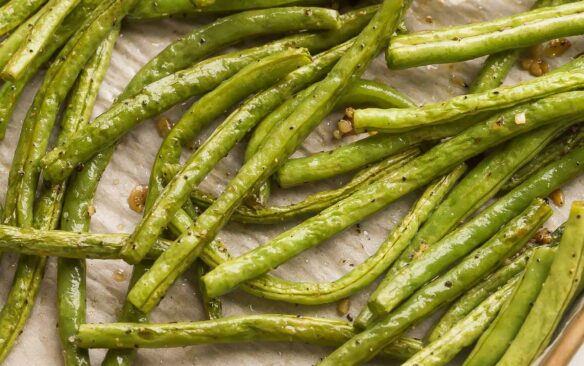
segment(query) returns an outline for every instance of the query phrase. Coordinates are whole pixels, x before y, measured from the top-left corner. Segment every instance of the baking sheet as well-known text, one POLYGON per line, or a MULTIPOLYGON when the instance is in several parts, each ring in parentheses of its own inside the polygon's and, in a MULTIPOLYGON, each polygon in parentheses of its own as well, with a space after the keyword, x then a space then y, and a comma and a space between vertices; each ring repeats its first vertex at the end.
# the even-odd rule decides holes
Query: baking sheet
MULTIPOLYGON (((141 216, 129 209, 126 200, 134 185, 147 183, 152 162, 161 140, 152 121, 147 121, 123 138, 98 190, 95 205, 97 212, 93 217, 91 230, 95 232, 131 232, 141 216)), ((360 232, 350 229, 282 266, 275 273, 289 279, 319 281, 332 281, 372 254, 388 232, 407 211, 416 195, 409 195, 391 205, 388 209, 362 223, 360 232)), ((223 365, 237 363, 241 365, 313 365, 331 350, 320 347, 297 344, 273 343, 245 343, 233 345, 213 345, 161 350, 140 350, 136 365, 223 365)), ((126 24, 116 46, 111 65, 100 92, 94 115, 102 113, 113 101, 139 67, 180 35, 192 29, 194 22, 164 21, 147 24, 126 24)), ((28 324, 7 360, 5 365, 62 365, 57 330, 55 267, 57 262, 51 258, 38 300, 28 324)), ((388 72, 381 56, 374 62, 365 77, 389 83, 419 103, 430 103, 464 93, 464 89, 451 81, 452 76, 461 77, 469 83, 480 68, 481 60, 449 65, 428 66, 409 70, 388 72)), ((528 9, 533 1, 501 0, 485 2, 478 0, 416 0, 407 16, 408 29, 415 31, 484 20, 511 14, 528 9)), ((114 322, 124 297, 131 268, 121 261, 88 261, 88 322, 114 322), (126 279, 119 282, 118 271, 126 279)), ((255 298, 239 290, 223 297, 225 315, 273 313, 299 314, 339 319, 334 304, 323 306, 298 306, 255 298)), ((188 272, 172 289, 152 316, 152 322, 191 321, 204 319, 191 279, 194 273, 188 272)), ((262 226, 245 226, 232 223, 220 235, 234 254, 242 253, 264 242, 292 225, 262 226)), ((22 120, 40 82, 40 76, 25 92, 17 107, 6 138, 0 146, 0 194, 4 197, 7 179, 22 120)), ((241 163, 244 145, 239 145, 202 184, 205 189, 219 193, 241 163)), ((295 155, 299 156, 333 148, 337 143, 331 137, 339 116, 338 112, 322 123, 295 155)), ((346 177, 285 192, 278 191, 273 201, 278 204, 298 200, 308 193, 341 184, 346 177)), ((16 255, 4 255, 0 263, 3 279, 0 284, 0 299, 6 298, 16 261, 16 255)), ((564 188, 567 202, 584 198, 584 177, 580 177, 564 188)), ((572 37, 573 46, 564 57, 553 60, 552 65, 564 64, 568 58, 584 50, 584 40, 572 37)), ((371 288, 352 297, 350 314, 355 316, 366 300, 371 288)), ((552 229, 566 219, 569 205, 561 209, 554 207, 556 213, 547 225, 552 229)), ((514 69, 506 83, 515 83, 530 77, 526 72, 514 69)), ((166 115, 176 121, 188 104, 170 110, 166 115)), ((91 350, 93 364, 99 364, 105 352, 101 350, 91 350)), ((412 331, 413 335, 421 336, 430 324, 427 320, 412 331)), ((573 365, 584 364, 584 354, 571 361, 573 365)), ((206 130, 200 141, 210 133, 206 130)))

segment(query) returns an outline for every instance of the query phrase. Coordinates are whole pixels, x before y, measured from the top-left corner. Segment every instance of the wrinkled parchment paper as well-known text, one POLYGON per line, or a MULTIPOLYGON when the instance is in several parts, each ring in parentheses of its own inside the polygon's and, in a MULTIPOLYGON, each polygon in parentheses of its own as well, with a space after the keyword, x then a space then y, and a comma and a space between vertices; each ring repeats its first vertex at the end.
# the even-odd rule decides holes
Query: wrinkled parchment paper
MULTIPOLYGON (((95 232, 131 232, 141 216, 129 209, 126 200, 132 188, 139 184, 147 184, 152 161, 161 141, 152 121, 147 121, 123 138, 98 190, 95 204, 97 212, 93 217, 91 230, 95 232)), ((362 223, 360 234, 354 227, 278 268, 277 274, 289 279, 301 280, 328 281, 335 279, 372 254, 388 232, 407 211, 416 195, 409 195, 391 205, 388 209, 362 223)), ((270 343, 245 343, 232 345, 214 345, 162 350, 139 350, 137 365, 276 365, 312 365, 331 350, 321 347, 298 344, 270 343)), ((170 42, 190 30, 195 22, 164 21, 146 24, 125 24, 114 53, 112 63, 100 92, 94 115, 99 115, 110 105, 136 71, 170 42)), ((57 262, 51 258, 40 294, 28 324, 5 364, 10 365, 62 365, 57 330, 55 267, 57 262)), ((365 77, 389 83, 419 103, 435 102, 463 93, 463 89, 451 81, 452 76, 461 77, 469 83, 480 68, 481 60, 449 65, 431 66, 402 71, 388 71, 380 56, 372 65, 365 77)), ((532 1, 510 0, 483 1, 477 0, 416 0, 408 14, 407 23, 409 30, 415 31, 484 20, 511 14, 528 9, 532 1), (425 18, 429 16, 433 19, 430 24, 425 18)), ((121 261, 88 261, 88 322, 114 322, 124 297, 131 268, 121 261), (126 280, 119 281, 119 272, 126 280)), ((298 306, 255 298, 239 290, 223 297, 225 315, 273 313, 299 314, 339 319, 334 304, 323 306, 298 306)), ((173 288, 152 316, 152 322, 191 321, 204 319, 191 279, 194 273, 188 272, 173 288)), ((266 241, 291 225, 263 226, 247 226, 231 223, 220 235, 234 253, 240 254, 266 241)), ((4 197, 8 173, 24 115, 40 82, 40 76, 26 91, 18 105, 6 138, 0 145, 0 194, 4 197)), ((204 181, 203 188, 218 193, 242 163, 243 147, 241 143, 204 181)), ((332 132, 339 117, 338 112, 322 123, 295 155, 299 156, 332 148, 338 143, 332 140, 332 132)), ((311 192, 340 184, 346 177, 285 192, 278 192, 273 201, 278 204, 294 201, 311 192)), ((9 288, 16 260, 15 255, 4 255, 1 261, 0 299, 4 299, 9 288)), ((565 188, 567 202, 584 198, 584 177, 580 177, 565 188)), ((584 51, 584 42, 576 37, 572 39, 574 45, 564 57, 552 61, 553 66, 565 63, 569 57, 584 51)), ((371 289, 352 296, 350 314, 356 316, 371 289)), ((552 229, 566 219, 569 205, 562 208, 553 207, 556 213, 547 225, 552 229)), ((530 77, 526 72, 517 69, 512 72, 506 83, 515 83, 530 77)), ((427 320, 412 331, 413 335, 422 336, 431 322, 427 320)), ((165 114, 176 121, 189 103, 165 114)), ((104 350, 95 350, 91 352, 93 364, 100 364, 104 350)), ((571 364, 584 364, 584 351, 571 364)), ((200 138, 201 142, 210 133, 209 129, 200 138)))

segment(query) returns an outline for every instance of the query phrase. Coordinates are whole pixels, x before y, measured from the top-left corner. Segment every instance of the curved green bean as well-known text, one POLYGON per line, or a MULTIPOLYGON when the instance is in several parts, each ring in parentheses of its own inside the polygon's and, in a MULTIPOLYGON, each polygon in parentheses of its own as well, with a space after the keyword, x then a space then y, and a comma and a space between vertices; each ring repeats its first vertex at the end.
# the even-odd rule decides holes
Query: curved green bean
MULTIPOLYGON (((271 224, 288 221, 317 213, 348 196, 357 189, 374 181, 393 173, 394 170, 403 165, 419 154, 419 149, 412 148, 390 157, 356 174, 354 178, 345 185, 339 188, 327 191, 322 191, 309 196, 300 202, 285 206, 274 206, 259 208, 251 208, 244 206, 240 206, 233 215, 233 219, 242 223, 263 224, 271 224)), ((208 207, 216 198, 197 189, 191 192, 191 200, 199 207, 208 207)))
POLYGON ((272 107, 265 104, 280 102, 288 88, 293 90, 296 82, 304 83, 304 77, 310 80, 315 68, 304 68, 300 66, 310 64, 310 58, 304 50, 291 49, 265 58, 260 61, 249 65, 194 104, 185 117, 183 124, 193 125, 196 130, 198 124, 204 125, 210 123, 228 107, 253 92, 266 88, 284 78, 284 87, 271 88, 250 103, 245 103, 243 112, 236 111, 233 118, 229 117, 191 157, 185 165, 161 192, 133 233, 122 253, 122 258, 130 263, 136 263, 140 261, 170 221, 174 213, 183 206, 193 186, 197 186, 218 161, 224 157, 235 143, 257 122, 256 114, 260 115, 268 111, 272 107), (296 73, 289 79, 284 76, 296 69, 296 73), (136 243, 141 243, 142 247, 138 248, 136 243), (148 240, 151 244, 145 244, 148 240))
POLYGON ((38 10, 47 0, 11 0, 0 8, 0 36, 5 35, 13 29, 17 27, 38 10))
MULTIPOLYGON (((86 281, 86 265, 84 260, 59 258, 57 270, 57 286, 58 294, 57 299, 59 315, 59 333, 65 365, 90 365, 88 352, 77 347, 71 340, 77 332, 79 325, 86 322, 86 301, 85 297, 86 281)), ((119 27, 110 34, 98 49, 93 57, 81 72, 61 122, 61 130, 60 139, 68 139, 77 130, 88 123, 96 100, 99 88, 109 65, 113 48, 119 33, 119 27)), ((81 232, 88 231, 91 218, 90 209, 96 189, 106 165, 109 161, 109 157, 100 154, 90 161, 88 165, 69 180, 67 189, 64 195, 60 224, 62 230, 81 232)))
POLYGON ((542 167, 560 158, 574 149, 584 145, 584 131, 579 124, 570 129, 557 139, 551 142, 537 155, 527 164, 516 172, 501 189, 503 191, 509 191, 524 181, 532 174, 542 167))
POLYGON ((219 266, 204 277, 209 296, 217 296, 228 291, 240 283, 258 276, 283 263, 298 254, 318 244, 359 221, 382 209, 395 200, 425 184, 456 164, 480 153, 491 147, 517 135, 546 124, 561 121, 567 125, 580 118, 574 109, 584 108, 584 102, 581 107, 577 107, 579 98, 584 98, 584 92, 569 92, 550 97, 506 111, 468 129, 464 132, 441 144, 397 170, 399 179, 383 179, 359 190, 349 197, 339 202, 299 225, 279 235, 269 242, 239 257, 219 266), (515 124, 515 118, 517 113, 525 113, 527 120, 525 124, 515 124), (571 106, 561 111, 561 106, 571 106))
POLYGON ((331 9, 303 7, 290 7, 247 11, 222 18, 206 26, 196 29, 172 43, 140 69, 127 86, 123 94, 125 96, 133 96, 145 86, 185 68, 189 67, 206 55, 237 42, 256 36, 283 33, 304 30, 325 30, 336 29, 340 28, 339 13, 331 9))
POLYGON ((465 366, 488 366, 496 364, 516 335, 528 314, 533 302, 537 297, 548 274, 557 249, 547 248, 536 248, 528 262, 525 270, 509 299, 493 322, 480 338, 477 344, 464 363, 465 366))
POLYGON ((0 76, 4 79, 13 80, 17 80, 21 78, 35 58, 39 57, 52 39, 52 35, 73 9, 79 4, 81 0, 51 0, 43 7, 47 10, 36 20, 34 26, 30 30, 27 38, 16 52, 12 56, 8 62, 2 69, 0 76))
MULTIPOLYGON (((86 324, 82 325, 76 338, 77 343, 83 348, 133 348, 137 346, 141 348, 180 347, 199 344, 245 342, 254 341, 274 341, 299 342, 327 346, 335 346, 354 335, 354 330, 349 323, 335 320, 287 315, 274 315, 266 314, 239 316, 190 323, 150 324, 115 323, 111 324, 86 324)), ((407 359, 421 348, 421 343, 413 339, 403 337, 383 350, 381 356, 403 359, 407 359)))
POLYGON ((418 290, 415 294, 373 326, 358 334, 322 361, 320 366, 337 365, 358 365, 374 357, 383 347, 413 324, 432 313, 440 306, 451 301, 469 288, 478 280, 491 271, 507 257, 520 250, 523 246, 547 219, 552 213, 551 208, 542 200, 537 199, 529 207, 502 227, 495 235, 482 246, 467 256, 459 263, 447 272, 418 290))
POLYGON ((417 366, 421 365, 430 366, 440 366, 448 364, 462 349, 473 344, 494 320, 503 306, 508 301, 517 285, 517 280, 514 279, 491 295, 463 319, 457 323, 445 334, 443 338, 436 340, 427 345, 419 352, 406 361, 402 366, 417 366))
POLYGON ((331 0, 247 0, 243 2, 239 1, 235 2, 231 0, 219 0, 203 9, 198 8, 189 0, 141 0, 129 15, 128 19, 134 21, 153 20, 162 18, 175 16, 184 17, 192 17, 214 13, 226 13, 257 9, 288 6, 310 5, 321 6, 329 4, 331 0))
POLYGON ((539 9, 490 21, 462 26, 451 27, 440 30, 394 37, 386 53, 387 64, 391 68, 405 68, 430 64, 458 62, 511 49, 522 48, 542 43, 557 38, 581 34, 584 29, 584 17, 581 13, 584 7, 579 1, 574 3, 539 9))
MULTIPOLYGON (((281 39, 260 47, 234 52, 201 62, 188 69, 173 74, 145 87, 136 96, 118 101, 107 111, 95 120, 90 127, 73 141, 72 146, 55 148, 43 158, 44 178, 49 181, 62 181, 73 171, 75 167, 97 153, 113 145, 121 136, 143 120, 152 117, 193 96, 213 89, 222 82, 253 61, 292 47, 305 48, 312 52, 316 52, 327 49, 345 41, 363 28, 372 15, 375 7, 369 7, 342 15, 342 27, 336 31, 302 34, 281 39), (116 128, 109 128, 112 123, 116 128)), ((163 144, 177 144, 172 149, 176 150, 194 136, 187 130, 175 126, 163 144)))
POLYGON ((543 285, 524 322, 508 349, 499 361, 497 365, 506 366, 510 365, 517 366, 529 365, 536 357, 542 353, 549 343, 564 313, 581 288, 581 281, 584 274, 584 202, 574 202, 571 209, 569 218, 557 252, 550 269, 549 274, 543 285))
POLYGON ((284 160, 288 157, 331 110, 350 79, 360 76, 377 52, 395 29, 409 2, 403 1, 386 0, 367 26, 355 40, 353 45, 337 63, 329 73, 326 78, 315 84, 314 92, 306 98, 286 120, 270 133, 270 137, 262 146, 262 154, 256 154, 242 166, 238 173, 226 188, 224 192, 196 221, 187 232, 180 236, 172 247, 158 258, 154 265, 136 284, 130 292, 128 298, 136 306, 145 312, 154 308, 168 288, 181 273, 198 257, 204 246, 213 240, 217 233, 229 219, 233 212, 258 183, 266 180, 284 160))
MULTIPOLYGON (((575 68, 570 67, 567 71, 550 73, 535 79, 509 86, 504 86, 485 92, 454 97, 446 101, 427 105, 413 109, 358 109, 354 111, 353 120, 354 127, 357 131, 372 130, 386 132, 397 132, 409 130, 421 126, 451 122, 464 117, 474 115, 483 111, 498 110, 514 106, 518 104, 558 93, 580 88, 584 82, 584 70, 580 66, 584 60, 578 59, 572 62, 575 68)), ((517 123, 524 122, 518 119, 517 123)))

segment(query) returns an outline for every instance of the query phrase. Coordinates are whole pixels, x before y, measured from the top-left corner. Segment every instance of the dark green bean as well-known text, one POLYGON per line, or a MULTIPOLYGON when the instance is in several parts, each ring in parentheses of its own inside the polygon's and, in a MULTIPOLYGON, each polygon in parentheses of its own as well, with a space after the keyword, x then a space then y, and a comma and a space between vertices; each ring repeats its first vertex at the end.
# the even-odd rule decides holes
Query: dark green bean
POLYGON ((203 275, 209 271, 209 267, 203 262, 199 260, 195 264, 195 280, 199 295, 201 301, 208 320, 214 320, 219 319, 223 317, 222 310, 222 305, 221 301, 217 298, 211 298, 207 295, 204 287, 201 280, 203 275))

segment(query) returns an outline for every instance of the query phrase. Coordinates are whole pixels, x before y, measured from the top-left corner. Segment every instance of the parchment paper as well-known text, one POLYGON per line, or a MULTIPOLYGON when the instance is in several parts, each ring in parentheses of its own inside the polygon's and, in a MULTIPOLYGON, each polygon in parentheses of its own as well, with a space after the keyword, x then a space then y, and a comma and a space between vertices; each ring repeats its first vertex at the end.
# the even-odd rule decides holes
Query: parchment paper
MULTIPOLYGON (((152 161, 161 141, 152 121, 147 121, 123 138, 115 155, 101 182, 95 204, 97 212, 93 217, 91 230, 95 232, 131 232, 141 216, 129 209, 126 200, 132 188, 138 184, 147 184, 152 161)), ((416 195, 409 195, 362 224, 360 234, 353 228, 282 266, 275 272, 285 278, 299 280, 328 281, 335 279, 372 254, 387 233, 407 211, 416 195)), ((201 346, 162 350, 140 350, 136 365, 309 365, 314 364, 331 350, 320 347, 297 344, 271 343, 246 343, 233 345, 201 346)), ((125 24, 113 56, 112 64, 100 92, 94 115, 99 115, 110 105, 136 71, 170 42, 193 27, 195 21, 183 22, 166 20, 147 24, 125 24)), ((5 365, 62 365, 57 330, 55 269, 56 261, 51 258, 39 298, 27 326, 7 360, 5 365)), ((418 103, 435 102, 463 93, 464 89, 450 81, 453 75, 471 82, 483 59, 458 64, 431 66, 402 71, 387 71, 382 57, 378 57, 365 77, 386 82, 413 98, 418 103)), ((508 0, 486 1, 474 0, 416 0, 408 14, 407 23, 409 30, 415 31, 484 20, 511 14, 528 9, 532 1, 508 0), (426 21, 427 15, 432 17, 432 23, 426 21)), ((131 268, 121 261, 88 261, 88 322, 114 322, 124 297, 131 268), (121 270, 127 281, 116 281, 114 274, 121 270)), ((223 297, 225 315, 273 313, 299 314, 339 319, 334 304, 323 306, 297 306, 254 298, 239 290, 223 297)), ((152 322, 191 321, 204 319, 191 279, 193 274, 189 272, 173 288, 152 316, 152 322)), ((231 223, 220 235, 234 253, 242 253, 266 241, 292 225, 262 226, 247 226, 231 223)), ((0 145, 0 194, 4 197, 8 173, 24 115, 41 80, 38 76, 18 104, 6 138, 0 145)), ((242 162, 242 145, 236 148, 203 183, 203 188, 218 193, 242 162)), ((333 141, 332 132, 340 115, 335 113, 313 133, 295 156, 333 148, 338 142, 333 141)), ((565 188, 567 204, 562 208, 553 207, 556 213, 547 225, 552 229, 566 219, 570 201, 584 199, 583 180, 581 176, 565 188)), ((283 203, 298 200, 307 193, 338 185, 347 177, 275 194, 274 203, 283 203)), ((16 255, 4 255, 1 262, 0 299, 5 299, 11 281, 16 260, 16 255)), ((563 64, 572 56, 584 51, 584 41, 572 37, 573 46, 565 56, 551 61, 553 65, 563 64)), ((350 314, 356 316, 371 288, 352 297, 350 314)), ((515 83, 530 77, 525 71, 514 70, 506 83, 515 83)), ((188 105, 187 103, 165 114, 176 121, 188 105)), ((431 320, 416 327, 411 334, 422 337, 431 320)), ((91 351, 93 364, 99 364, 104 354, 102 350, 91 351)), ((584 355, 580 354, 571 364, 584 364, 584 355)), ((209 129, 200 137, 201 142, 209 133, 209 129)))

